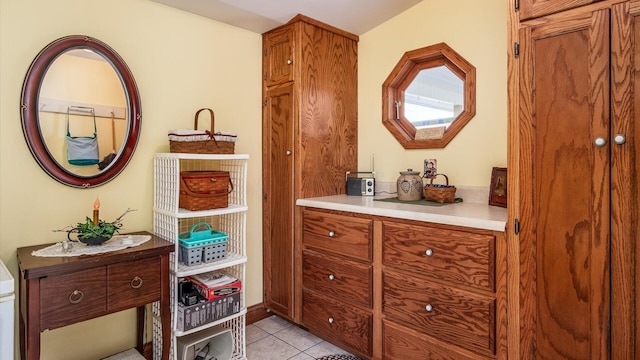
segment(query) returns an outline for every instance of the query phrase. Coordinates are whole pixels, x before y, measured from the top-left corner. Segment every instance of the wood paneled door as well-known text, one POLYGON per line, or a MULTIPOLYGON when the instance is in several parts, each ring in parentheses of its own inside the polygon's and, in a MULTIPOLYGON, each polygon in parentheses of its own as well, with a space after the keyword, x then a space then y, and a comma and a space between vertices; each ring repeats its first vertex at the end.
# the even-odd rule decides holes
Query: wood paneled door
POLYGON ((519 24, 519 58, 511 60, 517 62, 519 75, 517 83, 519 114, 510 118, 518 123, 510 129, 517 129, 518 147, 510 150, 517 154, 519 196, 517 209, 519 265, 518 311, 519 359, 638 359, 637 279, 638 227, 638 182, 640 129, 638 125, 640 102, 640 2, 601 1, 519 24))

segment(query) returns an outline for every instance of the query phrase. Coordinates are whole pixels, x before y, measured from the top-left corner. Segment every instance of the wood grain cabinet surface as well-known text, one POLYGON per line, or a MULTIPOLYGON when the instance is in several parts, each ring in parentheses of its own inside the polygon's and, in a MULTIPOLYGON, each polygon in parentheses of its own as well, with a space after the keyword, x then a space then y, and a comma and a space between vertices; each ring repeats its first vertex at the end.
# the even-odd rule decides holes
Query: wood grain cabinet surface
POLYGON ((366 359, 422 360, 427 359, 506 359, 506 247, 505 234, 500 232, 441 225, 306 207, 303 211, 302 230, 302 324, 312 332, 366 359))
POLYGON ((508 192, 518 207, 510 209, 510 221, 521 224, 519 233, 511 239, 510 251, 514 256, 513 266, 515 278, 509 282, 515 296, 509 300, 519 305, 511 312, 514 356, 523 359, 640 359, 640 299, 638 267, 640 235, 638 224, 639 204, 638 176, 640 169, 640 123, 640 1, 605 0, 597 1, 528 0, 521 4, 538 9, 554 9, 553 13, 542 11, 524 15, 510 9, 510 36, 520 50, 518 56, 509 57, 509 69, 518 73, 509 79, 510 119, 511 151, 514 186, 508 192))
POLYGON ((308 210, 303 212, 302 229, 302 325, 324 338, 363 356, 369 357, 373 355, 372 339, 373 325, 373 267, 371 261, 372 237, 372 221, 368 219, 308 210))
POLYGON ((163 342, 155 348, 163 351, 154 355, 156 359, 168 360, 171 335, 171 322, 169 272, 169 254, 174 251, 174 245, 145 231, 136 234, 151 235, 150 240, 136 247, 94 255, 65 257, 37 257, 32 255, 33 251, 46 247, 50 244, 18 248, 17 253, 21 274, 19 282, 20 310, 19 318, 21 359, 40 359, 40 333, 45 330, 51 330, 131 308, 137 308, 137 350, 143 352, 143 337, 146 326, 145 305, 157 302, 163 331, 154 339, 163 342))
POLYGON ((263 123, 262 127, 263 203, 263 254, 264 304, 270 310, 289 320, 299 321, 301 308, 295 301, 296 283, 300 280, 295 278, 296 256, 297 251, 295 230, 300 217, 299 210, 295 206, 296 199, 345 193, 345 172, 357 170, 357 51, 358 37, 354 35, 299 14, 286 24, 263 34, 263 123))

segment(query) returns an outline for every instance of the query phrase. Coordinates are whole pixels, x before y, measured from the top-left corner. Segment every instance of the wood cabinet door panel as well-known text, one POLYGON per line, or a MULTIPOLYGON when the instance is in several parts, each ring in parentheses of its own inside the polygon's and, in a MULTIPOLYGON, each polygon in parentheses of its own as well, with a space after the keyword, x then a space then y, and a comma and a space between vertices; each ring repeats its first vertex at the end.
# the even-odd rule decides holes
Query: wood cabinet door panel
POLYGON ((384 314, 388 319, 453 344, 485 354, 492 355, 495 351, 495 298, 480 295, 415 278, 411 278, 391 271, 383 271, 383 298, 382 305, 384 314))
POLYGON ((592 3, 598 2, 603 0, 520 0, 520 7, 519 11, 521 20, 524 20, 551 14, 585 5, 592 3))
POLYGON ((403 224, 386 221, 383 224, 383 262, 386 266, 390 266, 411 273, 417 272, 444 280, 493 291, 495 287, 495 238, 491 236, 461 231, 442 229, 428 226, 403 224))
POLYGON ((294 30, 292 26, 287 26, 264 35, 263 39, 264 63, 263 61, 264 81, 264 86, 270 86, 280 84, 294 80, 293 62, 294 30))
POLYGON ((294 230, 294 180, 293 176, 294 140, 294 104, 293 83, 282 86, 278 86, 266 92, 267 104, 264 110, 263 149, 263 189, 264 193, 263 214, 263 254, 265 305, 284 316, 292 317, 293 295, 293 275, 294 271, 293 258, 294 246, 293 242, 294 230))
POLYGON ((384 319, 383 324, 383 359, 388 360, 469 360, 490 359, 493 357, 483 357, 476 353, 465 352, 453 344, 452 346, 438 342, 424 335, 424 333, 414 331, 388 321, 384 319))
POLYGON ((367 265, 307 249, 303 250, 303 286, 310 289, 343 301, 350 301, 370 308, 372 305, 372 269, 371 265, 367 265))
POLYGON ((330 251, 340 254, 367 261, 371 261, 372 257, 372 220, 355 217, 332 214, 310 210, 305 210, 303 214, 303 244, 330 251))
POLYGON ((307 327, 313 332, 317 333, 325 338, 347 347, 347 349, 371 356, 372 352, 372 314, 348 305, 317 294, 311 291, 303 290, 303 299, 302 324, 307 327))
POLYGON ((519 237, 520 249, 520 355, 522 359, 537 358, 606 359, 609 352, 610 302, 610 157, 612 140, 610 134, 610 11, 606 9, 592 12, 571 11, 571 16, 561 18, 555 17, 534 27, 521 28, 520 97, 520 113, 519 126, 520 148, 519 168, 521 229, 519 237), (602 138, 602 147, 594 144, 598 137, 602 138))
POLYGON ((41 315, 41 331, 47 329, 53 329, 97 317, 106 314, 106 271, 105 266, 64 275, 42 278, 40 282, 40 298, 43 299, 40 309, 41 315))
POLYGON ((108 308, 109 312, 113 312, 118 311, 136 306, 141 306, 160 299, 161 284, 160 273, 161 268, 160 263, 160 257, 153 257, 133 262, 112 265, 108 266, 107 274, 108 280, 108 308))

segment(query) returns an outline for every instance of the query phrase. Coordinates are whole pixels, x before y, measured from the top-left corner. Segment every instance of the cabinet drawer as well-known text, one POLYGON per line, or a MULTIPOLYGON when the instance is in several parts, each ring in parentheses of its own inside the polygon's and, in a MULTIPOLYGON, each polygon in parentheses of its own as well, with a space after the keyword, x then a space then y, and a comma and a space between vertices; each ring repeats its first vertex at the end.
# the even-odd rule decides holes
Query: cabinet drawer
POLYGON ((483 289, 495 291, 495 237, 491 235, 478 234, 470 232, 443 229, 426 226, 401 224, 390 222, 383 222, 383 264, 412 273, 419 273, 423 275, 483 289))
POLYGON ((48 329, 53 329, 104 315, 106 311, 106 271, 105 266, 64 275, 42 278, 40 282, 40 298, 42 299, 40 307, 41 317, 41 330, 48 329))
POLYGON ((370 308, 372 305, 372 266, 364 264, 338 257, 329 255, 308 249, 303 250, 303 285, 304 287, 335 298, 356 303, 370 308))
POLYGON ((368 261, 372 260, 372 243, 371 239, 372 229, 372 220, 355 217, 332 214, 309 210, 305 210, 303 214, 303 243, 307 245, 368 261))
POLYGON ((451 360, 470 360, 489 359, 492 357, 482 357, 474 353, 472 354, 448 344, 438 343, 420 333, 388 321, 383 321, 383 359, 388 360, 421 360, 428 359, 451 360))
POLYGON ((466 291, 448 287, 420 279, 407 277, 390 271, 385 271, 383 275, 383 312, 388 318, 426 334, 471 350, 493 354, 495 349, 495 298, 475 294, 466 291))
POLYGON ((371 313, 325 297, 303 289, 303 297, 302 324, 325 339, 331 340, 344 346, 350 351, 357 352, 371 356, 372 352, 372 317, 371 313))
POLYGON ((110 312, 116 311, 146 304, 160 299, 161 282, 160 275, 161 264, 160 263, 160 257, 153 257, 135 261, 111 265, 108 268, 108 308, 110 312))

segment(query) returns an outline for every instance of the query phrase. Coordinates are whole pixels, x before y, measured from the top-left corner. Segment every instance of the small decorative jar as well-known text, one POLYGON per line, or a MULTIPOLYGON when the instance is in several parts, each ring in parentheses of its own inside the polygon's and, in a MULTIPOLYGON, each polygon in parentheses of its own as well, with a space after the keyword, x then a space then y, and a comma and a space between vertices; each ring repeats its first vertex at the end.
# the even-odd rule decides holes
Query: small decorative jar
POLYGON ((416 201, 422 199, 423 189, 423 183, 418 171, 414 171, 411 169, 407 169, 407 171, 401 171, 400 176, 397 181, 397 193, 399 201, 416 201))

